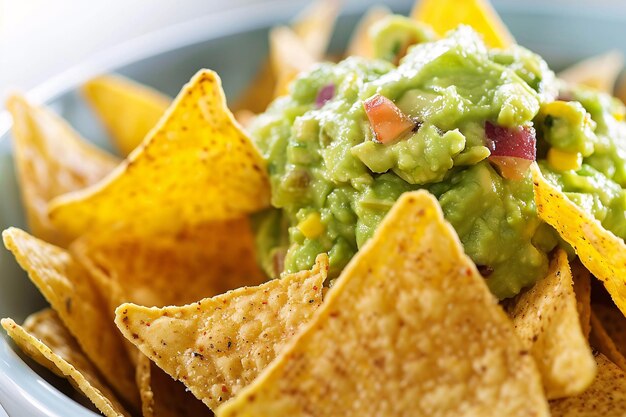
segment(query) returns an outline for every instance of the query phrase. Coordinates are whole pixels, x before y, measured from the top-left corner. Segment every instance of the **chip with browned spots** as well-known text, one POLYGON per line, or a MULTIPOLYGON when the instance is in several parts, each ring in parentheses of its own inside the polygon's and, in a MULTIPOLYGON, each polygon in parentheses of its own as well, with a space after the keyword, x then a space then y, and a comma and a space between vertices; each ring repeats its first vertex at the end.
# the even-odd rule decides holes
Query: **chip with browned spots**
POLYGON ((465 254, 453 229, 445 220, 436 199, 424 190, 403 194, 380 225, 372 238, 355 256, 326 295, 324 303, 315 316, 275 360, 255 381, 217 411, 219 417, 314 416, 319 417, 347 415, 390 416, 549 416, 548 408, 534 360, 518 339, 512 324, 493 296, 473 263, 465 254))
POLYGON ((98 269, 115 282, 125 295, 122 300, 113 304, 115 308, 122 302, 131 302, 148 306, 181 305, 191 303, 199 299, 213 296, 241 286, 258 285, 266 279, 256 262, 253 236, 247 217, 231 220, 204 224, 173 235, 162 235, 147 239, 122 231, 113 231, 83 236, 71 245, 71 249, 90 271, 96 274, 98 269))
POLYGON ((164 233, 173 233, 211 221, 238 218, 266 207, 269 203, 269 184, 264 161, 253 143, 240 127, 227 107, 220 79, 214 71, 201 70, 185 86, 159 123, 150 133, 146 139, 114 172, 99 183, 84 190, 59 197, 51 203, 49 215, 55 225, 75 237, 88 232, 100 232, 119 227, 140 236, 154 236, 164 233))
POLYGON ((596 355, 598 373, 591 386, 580 395, 562 399, 550 401, 550 408, 552 417, 621 417, 626 416, 626 373, 601 354, 596 355))
POLYGON ((102 75, 87 81, 82 87, 82 91, 110 134, 116 147, 122 155, 126 156, 140 144, 152 128, 156 126, 171 102, 170 98, 149 87, 118 75, 102 75))
POLYGON ((76 389, 81 392, 107 417, 125 417, 130 416, 107 385, 102 381, 98 371, 91 362, 87 359, 76 341, 63 324, 56 313, 49 308, 28 317, 23 325, 19 326, 12 319, 2 319, 1 323, 8 334, 22 350, 37 362, 61 377, 67 378, 76 389))
POLYGON ((134 371, 124 345, 124 341, 112 322, 112 315, 96 284, 92 281, 89 273, 65 250, 42 241, 17 228, 9 228, 2 233, 5 246, 11 251, 20 265, 28 274, 30 278, 57 313, 64 324, 77 341, 81 348, 121 399, 132 405, 139 405, 138 393, 134 380, 134 371))
POLYGON ((543 176, 537 165, 533 164, 531 168, 533 177, 534 185, 535 200, 539 217, 557 230, 560 236, 573 247, 584 266, 597 278, 602 281, 614 302, 621 311, 626 315, 626 244, 623 240, 604 228, 601 223, 588 213, 569 200, 558 188, 548 182, 543 176))
POLYGON ((581 394, 593 381, 596 371, 595 361, 586 337, 583 333, 577 310, 577 305, 572 276, 565 251, 559 250, 552 260, 548 274, 523 293, 519 295, 509 309, 509 314, 524 348, 530 350, 537 364, 548 400, 581 394))
POLYGON ((130 304, 123 304, 116 311, 116 323, 123 334, 147 356, 174 378, 183 382, 193 394, 213 410, 252 381, 270 363, 289 340, 311 317, 322 302, 322 286, 327 276, 328 260, 327 255, 319 255, 312 270, 291 274, 255 287, 240 288, 212 298, 208 298, 189 305, 179 307, 151 308, 130 304))
POLYGON ((7 100, 7 107, 13 118, 12 135, 16 165, 22 198, 30 230, 35 236, 55 244, 66 245, 71 240, 62 230, 55 227, 48 217, 48 204, 54 197, 92 185, 110 173, 119 162, 116 158, 97 148, 85 140, 65 121, 46 108, 35 106, 22 96, 14 95, 7 100))

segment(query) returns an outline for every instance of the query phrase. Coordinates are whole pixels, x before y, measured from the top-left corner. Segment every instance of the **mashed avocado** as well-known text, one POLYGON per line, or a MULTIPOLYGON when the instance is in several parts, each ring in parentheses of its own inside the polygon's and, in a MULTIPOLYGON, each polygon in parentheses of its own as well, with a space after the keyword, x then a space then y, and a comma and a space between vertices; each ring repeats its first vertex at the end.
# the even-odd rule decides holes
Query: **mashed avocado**
POLYGON ((311 268, 318 253, 329 253, 332 276, 336 276, 374 231, 398 197, 408 190, 427 189, 438 198, 445 216, 458 233, 466 252, 482 271, 492 292, 501 299, 512 296, 547 273, 548 254, 558 243, 555 232, 537 218, 529 171, 517 179, 509 179, 490 159, 493 149, 486 137, 486 124, 535 135, 541 169, 573 199, 619 236, 626 236, 626 193, 626 126, 618 120, 624 108, 610 97, 589 91, 561 89, 561 100, 556 102, 559 85, 542 58, 517 45, 506 50, 489 50, 474 31, 463 25, 440 40, 432 40, 432 31, 393 17, 376 33, 399 40, 394 42, 376 41, 379 59, 370 60, 352 57, 337 64, 326 63, 301 76, 291 85, 290 94, 276 100, 255 122, 251 133, 268 163, 274 208, 257 216, 257 238, 261 262, 270 276, 311 268), (363 103, 377 94, 391 101, 400 120, 411 124, 395 139, 387 141, 378 133, 363 103), (401 43, 409 39, 417 42, 395 66, 401 43))

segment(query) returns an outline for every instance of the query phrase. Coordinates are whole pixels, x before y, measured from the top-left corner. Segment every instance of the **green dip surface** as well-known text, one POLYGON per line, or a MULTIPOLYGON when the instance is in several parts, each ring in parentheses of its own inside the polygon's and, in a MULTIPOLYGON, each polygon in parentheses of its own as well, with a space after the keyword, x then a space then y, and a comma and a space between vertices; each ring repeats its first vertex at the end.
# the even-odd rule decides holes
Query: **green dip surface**
POLYGON ((473 30, 464 26, 435 41, 430 30, 394 17, 377 33, 417 42, 395 66, 393 54, 400 49, 396 43, 376 40, 379 59, 349 58, 337 64, 324 63, 299 76, 291 85, 289 95, 276 99, 252 126, 252 136, 266 160, 271 181, 273 209, 257 214, 257 244, 261 263, 270 277, 311 268, 318 253, 329 253, 331 277, 336 277, 372 234, 399 196, 406 191, 425 188, 437 197, 448 220, 456 230, 468 256, 477 264, 493 293, 500 299, 513 296, 545 275, 548 267, 548 253, 559 243, 555 232, 537 217, 529 171, 520 179, 505 179, 489 160, 491 152, 485 141, 485 123, 509 129, 523 128, 536 130, 537 154, 543 172, 566 192, 568 196, 619 236, 626 237, 626 126, 620 120, 624 107, 610 96, 560 85, 542 58, 517 45, 505 50, 489 50, 473 30), (398 140, 388 143, 378 142, 362 103, 375 94, 383 95, 415 123, 415 128, 398 140), (565 169, 546 156, 552 147, 582 163, 574 169, 565 169), (566 103, 550 107, 559 94, 569 97, 566 103), (324 89, 333 93, 322 102, 317 94, 324 89))

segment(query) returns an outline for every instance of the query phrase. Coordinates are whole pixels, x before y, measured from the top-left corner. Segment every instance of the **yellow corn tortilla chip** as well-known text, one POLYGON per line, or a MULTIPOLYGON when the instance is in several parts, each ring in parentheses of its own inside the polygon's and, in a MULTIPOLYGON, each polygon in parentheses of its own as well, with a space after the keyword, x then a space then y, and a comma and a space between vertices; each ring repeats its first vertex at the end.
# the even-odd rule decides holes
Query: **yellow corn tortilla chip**
POLYGON ((312 57, 318 60, 323 58, 333 33, 334 26, 339 12, 341 0, 315 0, 296 17, 291 25, 294 32, 301 40, 303 45, 312 57))
POLYGON ((463 23, 473 27, 476 31, 482 35, 485 42, 488 46, 498 48, 506 48, 516 42, 488 0, 417 0, 411 15, 416 20, 429 24, 438 34, 442 35, 463 23))
POLYGON ((176 233, 180 230, 207 222, 240 217, 269 205, 269 183, 263 159, 250 139, 241 129, 227 107, 220 80, 215 72, 201 69, 183 89, 163 118, 143 143, 106 179, 90 188, 55 199, 51 204, 49 213, 53 223, 73 236, 77 236, 89 231, 100 232, 119 226, 139 235, 154 236, 163 233, 176 233))
POLYGON ((596 356, 598 373, 593 383, 585 392, 578 396, 552 401, 550 403, 550 408, 552 417, 596 417, 600 416, 611 417, 619 417, 626 416, 626 373, 608 360, 605 356, 600 354, 596 356))
POLYGON ((614 50, 609 52, 586 59, 564 70, 557 75, 559 78, 569 83, 582 85, 590 87, 606 93, 612 94, 615 85, 618 77, 624 66, 624 54, 620 51, 614 50))
POLYGON ((372 40, 369 35, 369 32, 372 26, 387 16, 391 14, 391 12, 387 7, 381 6, 373 6, 366 12, 357 25, 353 33, 346 49, 346 56, 360 56, 368 58, 373 58, 373 49, 372 40))
POLYGON ((534 196, 539 217, 544 221, 556 229, 560 236, 574 248, 581 262, 595 277, 601 280, 615 303, 623 313, 626 313, 626 245, 623 240, 604 228, 601 223, 573 203, 559 190, 548 182, 541 173, 537 165, 533 164, 531 168, 534 182, 534 196))
POLYGON ((47 109, 33 105, 20 95, 12 95, 7 102, 7 107, 13 118, 13 145, 20 188, 29 226, 35 236, 59 245, 66 245, 70 241, 62 231, 53 226, 48 217, 48 202, 58 195, 81 189, 95 183, 111 172, 118 163, 116 158, 100 150, 87 142, 61 118, 47 109))
POLYGON ((311 68, 316 61, 316 59, 306 48, 302 40, 296 34, 293 30, 285 26, 279 26, 273 28, 270 32, 270 60, 273 70, 276 75, 277 81, 274 92, 275 97, 281 96, 288 93, 288 87, 298 74, 311 68))
POLYGON ((591 328, 590 320, 591 312, 591 279, 589 271, 582 265, 578 259, 576 259, 570 264, 574 286, 574 291, 576 296, 578 316, 580 320, 582 332, 586 339, 588 339, 591 328))
POLYGON ((256 261, 253 235, 247 218, 204 224, 174 235, 165 235, 147 239, 122 231, 85 235, 72 244, 71 249, 90 271, 99 270, 116 282, 124 295, 122 302, 132 302, 149 306, 181 305, 191 303, 201 298, 210 297, 242 286, 259 284, 266 280, 256 261))
POLYGON ((144 355, 140 354, 140 358, 138 364, 137 379, 142 401, 142 413, 143 417, 188 417, 205 416, 209 417, 213 415, 211 411, 199 400, 190 393, 182 383, 173 379, 159 368, 144 355))
POLYGON ((304 271, 271 281, 256 287, 245 287, 182 307, 149 308, 131 304, 123 304, 116 311, 116 323, 124 335, 161 368, 174 378, 183 382, 193 394, 213 410, 251 382, 274 358, 291 337, 305 324, 322 302, 322 285, 327 276, 328 260, 327 255, 319 255, 312 271, 304 271))
POLYGON ((121 398, 133 406, 139 403, 137 390, 134 381, 134 372, 129 359, 126 353, 123 340, 111 320, 112 314, 108 313, 105 302, 89 274, 67 251, 44 242, 16 228, 9 228, 2 233, 4 244, 13 254, 18 262, 51 305, 87 356, 94 364, 106 380, 121 398))
POLYGON ((90 104, 109 132, 117 149, 125 156, 135 149, 143 140, 151 129, 156 125, 167 109, 171 102, 170 98, 151 88, 118 75, 103 75, 90 80, 82 87, 82 91, 90 104))
POLYGON ((540 378, 532 357, 522 347, 507 316, 499 306, 470 259, 466 256, 452 227, 446 223, 436 199, 424 190, 402 195, 370 240, 352 260, 326 295, 323 304, 314 317, 258 378, 216 412, 218 417, 311 416, 365 415, 396 416, 548 416, 547 402, 543 395, 540 378))
POLYGON ((614 363, 623 370, 626 371, 626 359, 617 347, 615 343, 611 338, 592 308, 591 319, 591 328, 590 341, 591 345, 601 353, 610 359, 614 363))
POLYGON ((583 333, 577 312, 577 305, 572 276, 565 251, 559 250, 552 261, 547 276, 536 283, 526 291, 517 297, 509 309, 509 314, 524 348, 529 350, 535 359, 540 373, 547 398, 554 399, 581 394, 593 381, 596 371, 595 361, 586 337, 583 333))
POLYGON ((8 334, 22 350, 36 361, 60 376, 67 378, 74 387, 81 392, 107 417, 130 416, 106 385, 102 382, 97 371, 84 355, 77 343, 61 322, 55 312, 48 309, 30 316, 22 326, 17 325, 12 319, 2 319, 1 323, 8 334))
POLYGON ((615 343, 615 345, 622 355, 626 355, 626 319, 619 309, 612 306, 601 304, 593 304, 593 310, 596 316, 603 326, 609 336, 615 343))

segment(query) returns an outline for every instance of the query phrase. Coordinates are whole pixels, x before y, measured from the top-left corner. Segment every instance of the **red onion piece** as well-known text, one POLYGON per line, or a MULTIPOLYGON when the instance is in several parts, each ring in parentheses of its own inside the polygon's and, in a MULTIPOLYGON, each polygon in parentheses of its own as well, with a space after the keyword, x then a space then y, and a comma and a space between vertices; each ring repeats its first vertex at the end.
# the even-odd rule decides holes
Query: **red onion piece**
POLYGON ((320 89, 315 100, 316 107, 321 109, 325 103, 333 98, 335 94, 335 84, 328 84, 320 89))

